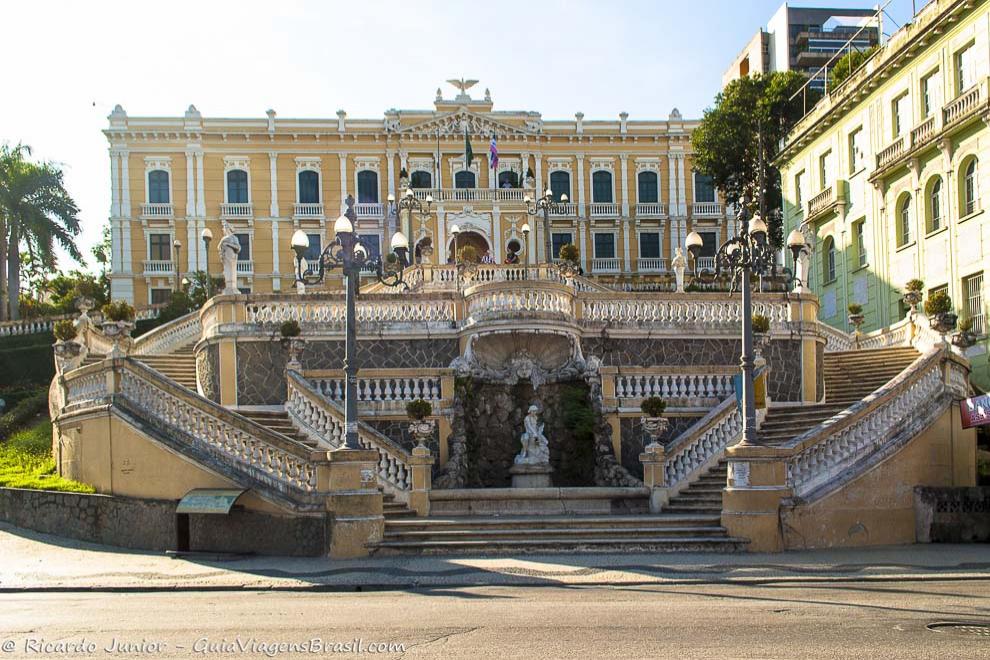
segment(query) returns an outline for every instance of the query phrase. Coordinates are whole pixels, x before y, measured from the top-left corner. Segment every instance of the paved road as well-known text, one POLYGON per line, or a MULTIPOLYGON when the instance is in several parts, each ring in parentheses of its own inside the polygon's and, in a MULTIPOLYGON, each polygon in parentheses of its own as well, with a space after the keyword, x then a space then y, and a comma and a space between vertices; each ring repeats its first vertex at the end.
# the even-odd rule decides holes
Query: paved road
MULTIPOLYGON (((868 658, 990 658, 990 637, 932 632, 925 625, 936 621, 990 621, 990 579, 955 581, 846 582, 823 585, 786 583, 760 586, 706 584, 597 587, 473 587, 346 593, 282 592, 72 593, 8 593, 0 596, 0 658, 59 657, 60 644, 95 644, 93 653, 70 653, 68 657, 176 657, 211 658, 298 657, 319 657, 317 653, 274 653, 272 645, 321 638, 324 642, 401 643, 406 651, 373 655, 388 658, 583 658, 868 658), (103 651, 116 640, 118 652, 103 651), (142 648, 120 648, 123 644, 144 644, 142 648), (237 651, 238 640, 249 650, 237 651)), ((344 657, 373 657, 368 653, 344 657)))

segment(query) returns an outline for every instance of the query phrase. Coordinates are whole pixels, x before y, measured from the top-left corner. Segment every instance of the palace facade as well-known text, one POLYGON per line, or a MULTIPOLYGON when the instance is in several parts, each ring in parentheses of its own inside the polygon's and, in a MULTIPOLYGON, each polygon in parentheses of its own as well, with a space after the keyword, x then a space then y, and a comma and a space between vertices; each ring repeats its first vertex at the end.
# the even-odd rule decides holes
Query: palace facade
POLYGON ((713 258, 717 245, 729 235, 731 221, 709 179, 693 172, 690 136, 698 122, 684 119, 675 108, 666 119, 631 120, 625 112, 616 120, 586 120, 579 111, 573 120, 545 120, 534 111, 495 111, 488 89, 482 99, 470 98, 465 88, 450 100, 438 89, 432 110, 389 110, 378 119, 352 119, 341 109, 335 119, 282 119, 271 109, 264 119, 205 118, 191 105, 183 117, 131 117, 117 105, 104 132, 110 144, 112 195, 112 294, 140 306, 165 301, 184 276, 197 271, 221 272, 218 253, 201 239, 205 229, 219 240, 223 222, 229 223, 241 242, 237 285, 243 292, 277 292, 293 287, 296 266, 289 239, 298 228, 309 234, 311 260, 333 239, 332 226, 349 195, 355 197, 359 232, 367 244, 387 248, 392 233, 402 228, 423 260, 421 247, 430 242, 433 263, 446 263, 453 253, 453 228, 457 225, 459 246, 470 244, 495 262, 541 263, 545 258, 543 217, 529 217, 524 196, 538 197, 549 186, 559 205, 550 218, 552 251, 570 242, 579 247, 584 272, 628 288, 669 276, 670 261, 690 230, 700 231, 705 241, 704 258, 713 258), (392 200, 409 188, 420 200, 433 199, 430 215, 397 218, 392 200), (499 156, 496 170, 490 168, 489 145, 495 135, 499 156), (469 166, 465 164, 465 131, 475 155, 469 166))
POLYGON ((988 226, 981 198, 990 185, 985 165, 990 159, 990 78, 989 3, 958 0, 932 0, 863 65, 813 108, 788 136, 780 158, 787 230, 805 228, 817 238, 808 280, 821 302, 821 319, 838 328, 849 329, 848 304, 862 305, 867 332, 897 324, 909 311, 902 300, 905 284, 914 277, 924 281, 925 296, 946 290, 961 318, 968 317, 979 341, 966 352, 973 364, 973 381, 983 389, 990 387, 990 369, 987 362, 987 293, 983 275, 990 267, 990 250, 985 246, 988 226))

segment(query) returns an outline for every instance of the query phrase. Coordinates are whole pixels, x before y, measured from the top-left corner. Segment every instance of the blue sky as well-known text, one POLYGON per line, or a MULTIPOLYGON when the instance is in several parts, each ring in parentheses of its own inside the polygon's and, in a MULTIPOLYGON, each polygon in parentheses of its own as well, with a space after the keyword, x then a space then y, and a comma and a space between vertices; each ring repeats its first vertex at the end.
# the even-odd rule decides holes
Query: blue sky
MULTIPOLYGON (((497 110, 536 110, 546 118, 570 118, 579 110, 589 119, 612 118, 627 110, 632 118, 664 118, 674 106, 686 117, 699 117, 718 91, 723 70, 781 4, 776 0, 695 0, 688 2, 630 0, 428 1, 214 1, 50 2, 0 2, 6 51, 23 56, 3 71, 5 96, 0 106, 0 142, 23 142, 34 147, 36 156, 64 163, 69 190, 81 207, 84 232, 79 241, 86 248, 96 242, 108 215, 110 199, 108 145, 100 132, 113 105, 119 103, 132 115, 180 115, 191 102, 206 116, 262 116, 270 106, 282 117, 331 117, 341 107, 352 117, 380 117, 387 108, 429 108, 438 85, 451 94, 444 80, 461 76, 481 80, 476 90, 490 89, 497 110)), ((912 0, 892 0, 884 32, 891 33, 911 17, 912 0)), ((838 2, 790 4, 863 7, 869 3, 838 2)))

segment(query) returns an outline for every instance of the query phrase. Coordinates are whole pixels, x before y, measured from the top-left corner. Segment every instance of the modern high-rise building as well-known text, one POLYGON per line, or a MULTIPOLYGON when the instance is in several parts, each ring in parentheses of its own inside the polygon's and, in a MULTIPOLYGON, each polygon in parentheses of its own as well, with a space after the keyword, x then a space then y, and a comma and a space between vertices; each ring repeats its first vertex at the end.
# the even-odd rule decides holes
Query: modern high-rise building
MULTIPOLYGON (((811 77, 827 64, 834 55, 847 46, 859 50, 865 50, 879 43, 880 35, 876 9, 801 8, 791 7, 785 2, 768 22, 766 29, 761 28, 723 74, 723 87, 733 80, 754 73, 766 73, 774 71, 800 71, 811 77)), ((819 77, 812 86, 824 87, 824 77, 819 77)))

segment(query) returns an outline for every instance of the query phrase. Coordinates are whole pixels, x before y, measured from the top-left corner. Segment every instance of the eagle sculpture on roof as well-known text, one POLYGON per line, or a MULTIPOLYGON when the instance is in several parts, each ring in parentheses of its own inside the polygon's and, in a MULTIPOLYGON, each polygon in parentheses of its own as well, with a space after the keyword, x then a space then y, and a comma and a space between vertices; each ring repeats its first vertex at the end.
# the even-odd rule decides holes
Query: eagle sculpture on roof
POLYGON ((473 86, 479 82, 478 80, 466 80, 462 77, 461 79, 450 79, 446 81, 448 83, 460 90, 461 94, 466 94, 468 89, 473 86))

